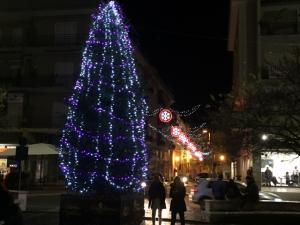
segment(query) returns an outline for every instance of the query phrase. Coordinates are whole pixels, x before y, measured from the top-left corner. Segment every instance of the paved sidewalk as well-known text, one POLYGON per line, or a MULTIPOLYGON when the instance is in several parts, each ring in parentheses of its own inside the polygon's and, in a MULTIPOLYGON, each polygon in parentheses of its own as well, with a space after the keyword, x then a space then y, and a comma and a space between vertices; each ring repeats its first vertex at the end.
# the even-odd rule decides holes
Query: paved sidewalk
POLYGON ((265 186, 261 187, 262 192, 263 191, 270 192, 279 192, 294 193, 300 193, 300 187, 294 187, 282 186, 274 187, 276 186, 266 187, 265 186))
MULTIPOLYGON (((195 204, 189 202, 187 198, 186 199, 187 210, 185 213, 185 219, 187 224, 191 224, 200 223, 200 209, 199 205, 195 204)), ((170 224, 171 215, 170 208, 170 198, 167 198, 166 201, 166 209, 162 210, 162 217, 163 221, 169 222, 166 224, 170 224)), ((144 202, 145 214, 145 219, 151 221, 152 216, 152 212, 151 209, 148 208, 148 201, 146 198, 144 202)), ((177 215, 177 220, 179 220, 179 215, 177 215)))
MULTIPOLYGON (((58 225, 59 218, 59 212, 60 192, 56 192, 36 191, 30 191, 28 197, 28 203, 27 210, 28 211, 24 212, 25 225, 58 225)), ((187 196, 186 200, 187 210, 185 213, 186 224, 199 224, 200 218, 200 210, 199 205, 193 203, 189 201, 187 196)), ((166 206, 167 208, 162 211, 162 217, 163 221, 162 225, 169 225, 171 217, 170 206, 170 198, 166 198, 166 206)), ((144 202, 145 216, 145 221, 143 225, 152 225, 152 221, 151 219, 152 215, 152 211, 148 207, 148 201, 146 198, 144 202)))

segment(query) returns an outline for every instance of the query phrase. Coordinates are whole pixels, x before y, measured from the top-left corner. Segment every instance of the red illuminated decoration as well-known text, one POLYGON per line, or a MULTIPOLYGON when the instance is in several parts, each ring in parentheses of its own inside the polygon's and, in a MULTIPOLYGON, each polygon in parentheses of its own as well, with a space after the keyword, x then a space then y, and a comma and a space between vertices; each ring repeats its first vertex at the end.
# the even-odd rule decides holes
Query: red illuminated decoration
POLYGON ((179 135, 179 139, 183 144, 187 144, 189 141, 188 136, 187 138, 186 134, 183 133, 179 135))
POLYGON ((170 130, 171 134, 174 138, 177 138, 177 142, 178 140, 181 144, 186 145, 186 146, 191 152, 195 156, 201 161, 203 161, 203 155, 202 153, 196 146, 189 138, 188 135, 183 132, 179 126, 172 126, 170 130))
POLYGON ((179 137, 179 136, 181 133, 181 129, 177 126, 172 126, 171 129, 171 135, 174 137, 179 137))
POLYGON ((172 112, 170 110, 166 109, 162 109, 159 114, 159 118, 161 122, 165 123, 169 123, 172 119, 173 118, 172 116, 172 112))

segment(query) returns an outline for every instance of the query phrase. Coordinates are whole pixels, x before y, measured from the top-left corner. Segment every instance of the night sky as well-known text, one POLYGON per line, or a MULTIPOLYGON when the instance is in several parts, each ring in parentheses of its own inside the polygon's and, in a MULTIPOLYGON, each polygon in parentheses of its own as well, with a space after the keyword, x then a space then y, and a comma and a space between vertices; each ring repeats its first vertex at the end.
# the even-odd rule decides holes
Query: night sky
POLYGON ((229 10, 229 0, 209 1, 197 1, 193 0, 187 1, 153 0, 131 1, 121 1, 121 6, 125 11, 126 17, 131 25, 131 35, 146 58, 158 71, 160 75, 175 96, 176 104, 173 106, 178 109, 190 108, 194 105, 203 104, 209 99, 209 94, 215 94, 219 92, 227 92, 231 89, 232 59, 231 55, 227 50, 227 41, 229 10))

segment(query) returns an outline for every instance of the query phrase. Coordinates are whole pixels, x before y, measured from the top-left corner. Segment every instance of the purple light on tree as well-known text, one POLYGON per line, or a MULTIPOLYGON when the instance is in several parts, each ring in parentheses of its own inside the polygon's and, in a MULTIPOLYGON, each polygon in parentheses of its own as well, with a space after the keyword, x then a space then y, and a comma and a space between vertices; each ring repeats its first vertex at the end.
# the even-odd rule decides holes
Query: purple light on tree
POLYGON ((71 191, 81 193, 96 192, 99 186, 105 186, 121 192, 137 192, 141 190, 141 180, 146 178, 148 155, 145 142, 145 116, 147 108, 140 82, 136 71, 132 45, 128 33, 128 28, 124 23, 120 8, 113 0, 106 4, 100 4, 96 14, 92 16, 93 21, 89 32, 89 36, 82 57, 81 72, 75 84, 72 95, 69 99, 69 104, 66 124, 63 130, 60 145, 60 166, 65 176, 67 188, 71 191))

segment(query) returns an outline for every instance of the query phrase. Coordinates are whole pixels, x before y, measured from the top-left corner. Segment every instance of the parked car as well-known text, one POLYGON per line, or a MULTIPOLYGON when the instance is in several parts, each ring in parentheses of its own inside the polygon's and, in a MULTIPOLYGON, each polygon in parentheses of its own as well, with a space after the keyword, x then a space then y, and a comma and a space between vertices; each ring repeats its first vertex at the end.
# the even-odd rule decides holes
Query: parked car
MULTIPOLYGON (((215 181, 215 179, 201 179, 198 184, 195 185, 191 190, 191 198, 193 202, 197 203, 202 204, 204 199, 214 199, 211 186, 211 183, 215 181)), ((263 191, 259 192, 259 199, 262 200, 281 201, 283 200, 277 195, 273 193, 269 192, 261 192, 263 191)), ((242 195, 245 193, 246 184, 242 182, 239 181, 235 181, 236 184, 242 195)), ((224 182, 228 182, 228 180, 224 180, 224 182)))

